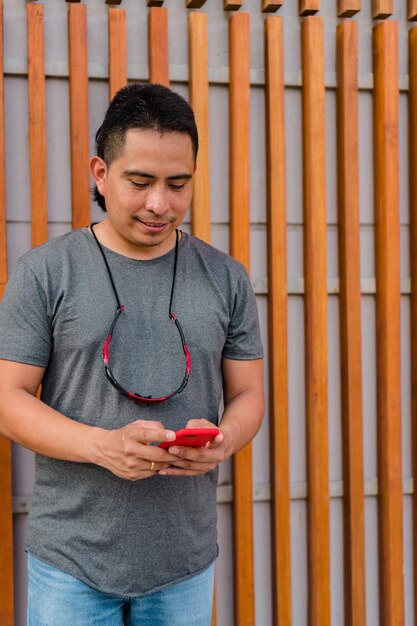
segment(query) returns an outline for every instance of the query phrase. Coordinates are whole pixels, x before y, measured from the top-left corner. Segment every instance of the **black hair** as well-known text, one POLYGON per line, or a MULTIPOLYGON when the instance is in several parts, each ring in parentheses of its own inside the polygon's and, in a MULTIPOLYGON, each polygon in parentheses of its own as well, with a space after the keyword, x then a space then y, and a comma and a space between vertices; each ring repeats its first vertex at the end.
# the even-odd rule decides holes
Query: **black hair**
MULTIPOLYGON (((198 133, 193 112, 190 106, 182 96, 161 84, 148 84, 132 83, 118 91, 112 100, 107 111, 103 122, 95 135, 96 149, 96 154, 103 159, 108 167, 114 159, 120 155, 124 146, 126 132, 131 129, 154 130, 161 133, 176 132, 188 134, 192 143, 194 159, 197 159, 198 147, 198 133)), ((93 198, 104 211, 106 211, 105 200, 95 185, 92 192, 93 198)))

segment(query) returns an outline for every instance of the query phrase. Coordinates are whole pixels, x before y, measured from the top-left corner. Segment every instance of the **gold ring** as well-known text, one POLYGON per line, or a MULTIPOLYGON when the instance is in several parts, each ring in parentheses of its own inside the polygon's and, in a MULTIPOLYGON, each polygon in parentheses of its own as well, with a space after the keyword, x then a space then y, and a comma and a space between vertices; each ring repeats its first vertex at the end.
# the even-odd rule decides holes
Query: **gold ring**
POLYGON ((150 461, 150 464, 149 471, 154 471, 155 463, 154 461, 150 461))

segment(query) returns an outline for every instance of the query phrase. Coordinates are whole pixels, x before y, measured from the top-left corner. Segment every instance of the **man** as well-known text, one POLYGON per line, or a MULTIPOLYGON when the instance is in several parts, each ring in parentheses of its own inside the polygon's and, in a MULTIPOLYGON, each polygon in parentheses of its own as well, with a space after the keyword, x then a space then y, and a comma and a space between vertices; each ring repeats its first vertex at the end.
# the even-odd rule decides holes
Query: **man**
POLYGON ((254 295, 245 269, 231 258, 178 229, 191 203, 198 139, 194 117, 188 104, 177 94, 162 86, 132 84, 117 93, 96 136, 97 154, 91 161, 91 172, 96 184, 95 197, 107 215, 101 223, 69 233, 29 252, 18 261, 0 306, 0 432, 36 453, 36 479, 27 535, 29 578, 28 625, 101 626, 206 626, 210 625, 214 561, 216 557, 216 490, 218 465, 251 440, 259 428, 263 412, 262 353, 254 295), (219 433, 209 445, 197 449, 173 445, 164 450, 157 443, 173 441, 177 428, 217 426, 222 391, 225 403, 219 433), (35 397, 42 382, 41 400, 35 397))

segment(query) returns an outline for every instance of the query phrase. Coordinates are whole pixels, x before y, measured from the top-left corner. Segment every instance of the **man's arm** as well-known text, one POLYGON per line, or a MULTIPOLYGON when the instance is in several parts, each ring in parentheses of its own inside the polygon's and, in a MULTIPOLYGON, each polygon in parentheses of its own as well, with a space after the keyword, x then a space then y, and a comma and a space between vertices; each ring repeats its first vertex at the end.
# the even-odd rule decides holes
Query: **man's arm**
POLYGON ((117 430, 108 430, 76 422, 50 407, 36 398, 36 393, 44 373, 44 368, 0 359, 0 433, 34 452, 50 457, 68 461, 94 463, 107 469, 123 479, 136 480, 154 475, 156 471, 168 466, 173 459, 166 451, 148 444, 157 441, 173 440, 176 433, 164 429, 160 422, 147 422, 139 420, 117 430), (154 470, 149 472, 151 460, 156 464, 154 470))
MULTIPOLYGON (((173 466, 159 472, 163 475, 198 475, 212 470, 222 461, 226 459, 243 447, 256 435, 261 423, 264 410, 263 360, 241 360, 223 359, 222 364, 225 408, 220 425, 220 433, 211 444, 202 448, 192 448, 173 446, 169 448, 169 452, 178 457, 173 466)), ((193 419, 188 422, 187 427, 204 427, 213 425, 205 419, 193 419)))

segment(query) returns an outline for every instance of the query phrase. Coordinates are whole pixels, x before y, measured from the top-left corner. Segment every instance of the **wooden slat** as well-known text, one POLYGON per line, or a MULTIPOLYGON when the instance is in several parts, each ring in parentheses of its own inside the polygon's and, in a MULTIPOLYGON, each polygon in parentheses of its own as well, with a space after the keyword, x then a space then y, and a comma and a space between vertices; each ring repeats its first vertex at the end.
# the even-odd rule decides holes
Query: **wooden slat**
POLYGON ((122 1, 123 0, 106 0, 106 4, 111 5, 120 5, 122 1))
POLYGON ((393 11, 393 0, 373 0, 372 5, 372 19, 383 19, 392 15, 393 11))
POLYGON ((72 201, 72 228, 80 228, 89 224, 91 220, 90 211, 90 201, 88 167, 89 161, 88 93, 87 9, 85 4, 71 4, 68 17, 69 65, 70 128, 71 144, 71 179, 72 201))
POLYGON ((209 130, 209 99, 208 64, 207 14, 194 12, 189 15, 189 56, 190 78, 190 102, 195 115, 199 136, 199 149, 194 186, 194 194, 191 217, 193 234, 207 242, 210 242, 210 193, 209 130))
POLYGON ((149 54, 149 79, 151 83, 158 83, 169 87, 169 68, 168 45, 168 14, 166 8, 158 8, 154 7, 149 10, 149 54))
MULTIPOLYGON (((411 406, 412 441, 412 461, 414 484, 417 484, 417 26, 409 31, 409 176, 410 198, 410 264, 411 286, 410 304, 411 314, 411 387, 412 391, 411 406)), ((417 490, 415 486, 413 496, 413 537, 414 571, 417 572, 417 490)), ((414 622, 417 623, 417 576, 414 576, 414 622)))
POLYGON ((7 243, 6 220, 6 190, 5 167, 5 154, 4 131, 4 76, 3 47, 3 0, 0 0, 0 285, 4 285, 7 281, 7 243))
POLYGON ((341 375, 343 451, 344 521, 345 626, 366 625, 365 598, 364 501, 362 410, 361 335, 360 255, 359 230, 359 166, 358 143, 358 80, 357 75, 358 53, 358 33, 357 22, 345 21, 337 28, 337 59, 338 79, 337 102, 338 166, 338 184, 340 292, 341 375))
POLYGON ((224 10, 229 11, 233 11, 238 10, 242 7, 243 3, 243 0, 224 0, 224 10))
POLYGON ((280 2, 272 0, 262 0, 262 12, 267 13, 275 12, 282 6, 283 2, 280 2))
POLYGON ((361 10, 361 0, 338 0, 338 8, 337 13, 338 17, 350 17, 352 16, 361 10))
POLYGON ((330 626, 329 486, 328 481, 328 418, 327 327, 326 242, 325 157, 325 131, 323 23, 321 17, 309 17, 302 23, 303 125, 304 237, 305 314, 307 453, 308 481, 308 554, 309 576, 309 626, 330 626))
POLYGON ((417 21, 417 0, 408 0, 408 2, 407 19, 411 21, 417 21))
MULTIPOLYGON (((4 437, 0 436, 0 564, 0 625, 5 626, 13 626, 14 620, 13 575, 13 540, 12 507, 11 453, 11 445, 9 440, 4 437)), ((6 217, 5 170, 4 121, 4 100, 3 25, 3 0, 0 0, 0 298, 2 297, 7 279, 7 250, 6 217)))
POLYGON ((312 15, 319 11, 320 9, 320 0, 299 0, 299 13, 301 16, 305 16, 312 15))
POLYGON ((147 6, 150 7, 161 7, 163 4, 164 0, 148 0, 147 2, 147 6))
POLYGON ((200 8, 205 4, 206 0, 186 0, 186 8, 191 9, 193 8, 194 9, 200 8))
POLYGON ((291 566, 290 543, 290 492, 289 459, 288 392, 287 330, 286 225, 285 133, 284 104, 283 23, 281 17, 270 17, 265 20, 266 111, 267 127, 267 196, 268 218, 268 288, 269 338, 270 404, 271 458, 272 464, 271 481, 273 554, 273 587, 274 623, 283 626, 291 626, 291 566))
POLYGON ((374 77, 374 164, 376 247, 376 263, 377 369, 378 445, 379 529, 380 615, 380 626, 392 626, 404 623, 402 512, 401 414, 400 341, 400 272, 399 191, 398 114, 399 101, 398 72, 398 23, 393 21, 387 21, 377 26, 373 33, 374 77))
MULTIPOLYGON (((249 208, 249 130, 250 126, 249 37, 249 13, 237 13, 232 15, 229 21, 230 47, 230 222, 230 254, 249 268, 249 238, 250 234, 249 223, 250 219, 249 208)), ((235 626, 251 626, 255 624, 254 601, 253 527, 252 494, 252 451, 250 444, 233 456, 234 518, 235 626)))
POLYGON ((47 211, 46 164, 46 133, 44 43, 43 6, 29 3, 27 7, 28 81, 29 127, 30 188, 31 196, 32 246, 37 246, 47 241, 48 237, 47 211))
POLYGON ((109 96, 111 100, 116 92, 127 84, 127 62, 126 39, 126 12, 122 9, 109 8, 108 13, 109 41, 109 96))

